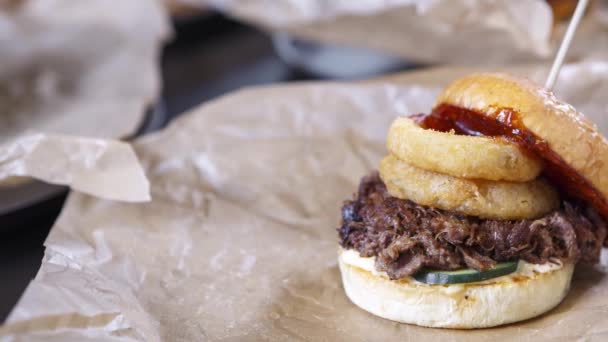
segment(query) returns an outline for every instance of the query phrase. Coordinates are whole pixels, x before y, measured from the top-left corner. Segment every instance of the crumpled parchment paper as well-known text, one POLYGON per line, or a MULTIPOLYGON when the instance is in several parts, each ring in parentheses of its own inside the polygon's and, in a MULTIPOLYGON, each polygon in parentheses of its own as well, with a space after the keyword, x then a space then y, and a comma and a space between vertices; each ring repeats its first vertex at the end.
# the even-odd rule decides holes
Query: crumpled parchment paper
MULTIPOLYGON (((148 182, 140 163, 130 144, 121 141, 41 134, 26 135, 0 146, 0 182, 6 186, 11 183, 19 184, 24 177, 32 177, 52 184, 69 185, 72 189, 98 197, 116 200, 132 202, 146 201, 150 199, 148 182)), ((4 191, 15 191, 9 187, 4 191)))
POLYGON ((134 134, 142 123, 146 110, 157 100, 160 84, 158 63, 160 50, 170 31, 163 4, 157 0, 108 1, 100 0, 71 1, 66 0, 20 0, 0 3, 0 148, 0 209, 8 210, 11 206, 29 204, 37 198, 47 196, 55 190, 32 188, 32 177, 54 184, 70 185, 73 189, 106 198, 138 201, 147 199, 147 182, 129 146, 117 142, 81 139, 73 136, 109 139, 125 138, 134 134), (135 189, 111 189, 108 185, 131 184, 135 189), (15 187, 26 184, 29 190, 15 187), (14 195, 17 191, 20 199, 16 201, 14 195))
MULTIPOLYGON (((394 340, 487 341, 606 340, 608 336, 608 259, 595 267, 578 267, 571 292, 560 306, 540 318, 499 328, 468 331, 431 329, 399 324, 370 315, 353 305, 344 295, 337 267, 337 232, 340 204, 355 191, 359 178, 375 168, 385 151, 384 142, 388 126, 396 116, 429 111, 441 87, 466 70, 439 69, 360 83, 307 83, 246 89, 205 104, 179 119, 162 132, 139 139, 134 146, 151 182, 152 202, 128 205, 73 192, 48 238, 42 267, 0 331, 0 341, 288 341, 383 341, 394 340)), ((558 93, 595 119, 608 114, 608 99, 603 96, 608 78, 608 62, 566 66, 559 81, 558 93)), ((545 69, 516 69, 537 78, 545 69)))
MULTIPOLYGON (((549 59, 553 56, 565 30, 567 22, 554 23, 551 8, 544 0, 513 0, 507 1, 485 0, 370 0, 358 1, 338 0, 332 1, 310 0, 182 0, 187 2, 209 5, 229 15, 269 30, 287 32, 297 37, 333 44, 366 48, 399 56, 411 62, 432 64, 473 65, 502 65, 508 63, 529 62, 549 59)), ((608 9, 604 1, 597 1, 583 20, 568 55, 571 61, 591 55, 608 57, 608 9)))
POLYGON ((161 2, 157 0, 141 0, 119 1, 91 0, 78 1, 64 0, 25 0, 10 2, 10 5, 0 6, 0 95, 0 144, 5 143, 27 131, 76 135, 101 138, 122 138, 133 134, 140 125, 146 109, 156 101, 160 84, 158 63, 160 50, 163 41, 170 33, 165 11, 161 2))

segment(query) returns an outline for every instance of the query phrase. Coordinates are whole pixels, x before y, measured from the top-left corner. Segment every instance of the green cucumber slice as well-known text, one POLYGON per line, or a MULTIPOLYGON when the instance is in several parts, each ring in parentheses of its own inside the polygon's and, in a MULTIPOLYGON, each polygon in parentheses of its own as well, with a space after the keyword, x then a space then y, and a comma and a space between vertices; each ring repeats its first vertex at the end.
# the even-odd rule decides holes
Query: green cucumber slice
POLYGON ((517 269, 518 262, 516 261, 497 263, 494 268, 482 271, 471 269, 464 269, 452 271, 432 270, 423 270, 415 274, 414 278, 418 281, 428 284, 448 284, 467 283, 481 281, 509 274, 515 272, 517 269))

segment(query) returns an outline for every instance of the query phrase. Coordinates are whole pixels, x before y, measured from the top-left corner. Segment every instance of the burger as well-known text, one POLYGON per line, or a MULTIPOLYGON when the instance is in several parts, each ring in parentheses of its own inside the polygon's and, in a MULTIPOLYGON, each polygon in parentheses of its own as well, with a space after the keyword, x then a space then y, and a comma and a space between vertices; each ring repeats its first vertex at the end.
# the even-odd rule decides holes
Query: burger
POLYGON ((474 74, 455 81, 444 90, 430 113, 397 118, 390 127, 387 139, 389 154, 380 163, 379 170, 363 178, 353 199, 344 202, 339 237, 339 265, 345 292, 353 303, 372 314, 395 321, 430 327, 473 329, 496 326, 524 320, 543 314, 558 305, 568 293, 574 268, 577 263, 598 263, 606 235, 606 221, 608 217, 608 142, 593 123, 571 106, 557 99, 552 93, 529 81, 502 74, 474 74))

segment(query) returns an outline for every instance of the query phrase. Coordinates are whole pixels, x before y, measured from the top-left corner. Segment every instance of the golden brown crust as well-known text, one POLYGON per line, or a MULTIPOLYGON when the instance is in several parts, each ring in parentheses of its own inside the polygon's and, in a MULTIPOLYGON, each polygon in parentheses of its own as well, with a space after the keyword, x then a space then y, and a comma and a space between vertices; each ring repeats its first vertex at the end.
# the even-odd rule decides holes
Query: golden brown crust
POLYGON ((548 143, 549 147, 585 179, 604 197, 604 202, 608 195, 608 140, 599 132, 598 127, 570 105, 560 101, 550 92, 539 86, 529 81, 498 73, 486 73, 469 75, 454 82, 444 90, 437 100, 437 104, 448 104, 480 112, 488 116, 495 117, 501 109, 509 108, 517 113, 521 124, 531 132, 548 143))
POLYGON ((519 147, 500 138, 457 135, 450 132, 441 132, 422 128, 410 118, 401 117, 394 120, 389 130, 387 141, 387 148, 400 159, 416 167, 461 178, 526 182, 535 179, 541 172, 543 164, 539 158, 523 151, 519 147))
POLYGON ((414 167, 390 154, 380 162, 379 169, 380 175, 390 194, 395 197, 410 200, 418 204, 446 210, 456 211, 467 215, 490 219, 507 220, 534 219, 542 216, 557 208, 559 204, 558 196, 555 190, 541 178, 527 182, 492 181, 486 180, 460 178, 414 167))

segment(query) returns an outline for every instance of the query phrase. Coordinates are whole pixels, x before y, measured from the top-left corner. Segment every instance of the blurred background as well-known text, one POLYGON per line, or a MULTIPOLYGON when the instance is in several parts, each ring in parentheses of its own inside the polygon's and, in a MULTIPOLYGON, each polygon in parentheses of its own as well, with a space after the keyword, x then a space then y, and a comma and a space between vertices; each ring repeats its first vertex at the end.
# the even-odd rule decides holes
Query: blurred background
MULTIPOLYGON (((322 80, 352 81, 378 77, 382 75, 447 65, 484 68, 541 63, 549 64, 576 4, 573 0, 523 0, 503 1, 481 0, 395 0, 337 1, 305 0, 230 0, 136 1, 0 0, 0 146, 14 142, 27 132, 55 133, 98 138, 131 140, 162 128, 175 118, 207 101, 243 87, 284 82, 322 80)), ((38 270, 44 249, 43 243, 67 196, 67 188, 30 179, 9 177, 3 180, 0 174, 0 273, 3 280, 0 295, 0 319, 4 320, 38 270)), ((608 19, 605 1, 592 1, 568 57, 570 63, 605 59, 608 48, 608 19)), ((0 155, 0 164, 10 163, 10 156, 0 155)))

